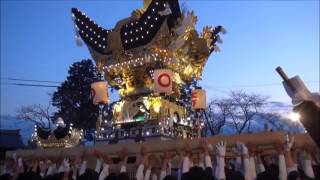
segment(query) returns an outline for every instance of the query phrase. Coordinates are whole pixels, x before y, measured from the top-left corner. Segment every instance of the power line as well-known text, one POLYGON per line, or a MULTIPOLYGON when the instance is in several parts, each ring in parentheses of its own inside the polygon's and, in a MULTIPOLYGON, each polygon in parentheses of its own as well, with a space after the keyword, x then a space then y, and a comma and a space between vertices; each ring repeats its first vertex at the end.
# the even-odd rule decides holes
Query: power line
POLYGON ((58 81, 44 80, 40 80, 28 79, 14 78, 0 78, 3 79, 13 81, 20 81, 35 82, 39 82, 54 83, 63 83, 58 81))
POLYGON ((17 83, 13 83, 1 82, 1 84, 9 85, 24 86, 39 87, 48 87, 52 88, 55 87, 59 87, 57 86, 52 85, 48 85, 34 84, 29 84, 17 83))
MULTIPOLYGON (((260 84, 242 85, 224 86, 218 86, 202 85, 205 87, 215 91, 219 91, 223 93, 228 93, 224 90, 219 89, 221 88, 223 89, 228 88, 242 88, 259 87, 278 86, 282 86, 282 83, 266 83, 264 84, 260 84)), ((0 78, 3 79, 13 81, 21 81, 30 82, 49 83, 57 83, 61 84, 63 82, 58 81, 46 80, 25 79, 19 78, 0 78)), ((45 87, 57 87, 59 86, 49 85, 33 84, 15 83, 2 83, 0 84, 15 85, 26 86, 45 87)), ((319 81, 305 81, 306 84, 317 83, 319 83, 319 81)))
MULTIPOLYGON (((265 84, 257 84, 253 85, 255 84, 249 85, 242 85, 226 86, 217 86, 203 85, 206 87, 215 89, 216 88, 238 88, 259 87, 275 86, 282 86, 282 83, 267 83, 265 84)), ((305 84, 318 83, 319 83, 319 81, 305 81, 305 84)))
POLYGON ((209 90, 210 90, 222 93, 229 94, 231 93, 229 92, 228 91, 215 88, 215 87, 204 85, 203 87, 209 90))

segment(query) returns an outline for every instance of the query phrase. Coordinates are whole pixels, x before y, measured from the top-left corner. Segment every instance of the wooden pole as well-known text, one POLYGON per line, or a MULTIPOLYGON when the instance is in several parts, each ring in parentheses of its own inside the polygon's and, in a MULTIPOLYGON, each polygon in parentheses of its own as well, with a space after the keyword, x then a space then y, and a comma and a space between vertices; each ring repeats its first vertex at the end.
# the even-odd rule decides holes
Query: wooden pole
POLYGON ((292 91, 293 92, 295 92, 296 89, 295 88, 291 82, 290 82, 288 77, 281 67, 279 65, 276 69, 276 70, 283 80, 288 86, 292 91))

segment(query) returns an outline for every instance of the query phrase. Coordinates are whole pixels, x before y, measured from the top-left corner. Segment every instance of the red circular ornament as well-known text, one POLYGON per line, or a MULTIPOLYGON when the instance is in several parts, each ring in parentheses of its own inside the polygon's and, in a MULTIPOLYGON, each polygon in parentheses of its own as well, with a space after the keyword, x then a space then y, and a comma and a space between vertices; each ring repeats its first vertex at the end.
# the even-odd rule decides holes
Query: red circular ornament
POLYGON ((169 75, 170 74, 164 73, 160 75, 159 74, 158 80, 158 84, 162 86, 163 87, 169 87, 171 83, 171 79, 169 75), (167 78, 168 80, 168 82, 166 83, 162 82, 161 79, 163 78, 167 78))

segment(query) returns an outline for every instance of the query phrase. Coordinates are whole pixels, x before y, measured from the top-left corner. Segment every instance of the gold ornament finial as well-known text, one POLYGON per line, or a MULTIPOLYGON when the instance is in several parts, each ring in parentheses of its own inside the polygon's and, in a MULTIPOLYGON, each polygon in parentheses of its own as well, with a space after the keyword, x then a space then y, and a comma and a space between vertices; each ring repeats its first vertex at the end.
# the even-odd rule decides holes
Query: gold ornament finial
POLYGON ((151 2, 151 0, 144 0, 144 3, 143 8, 146 9, 147 9, 151 2))

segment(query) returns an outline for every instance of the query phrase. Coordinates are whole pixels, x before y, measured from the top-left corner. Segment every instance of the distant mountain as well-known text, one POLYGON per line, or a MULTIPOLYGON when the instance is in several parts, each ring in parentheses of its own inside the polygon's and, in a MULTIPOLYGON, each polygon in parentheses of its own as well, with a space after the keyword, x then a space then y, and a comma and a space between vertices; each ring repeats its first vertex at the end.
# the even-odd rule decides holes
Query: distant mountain
POLYGON ((271 101, 273 102, 269 102, 269 103, 265 109, 266 112, 276 112, 281 114, 285 114, 291 112, 293 107, 292 105, 287 103, 281 102, 271 101))
MULTIPOLYGON (((30 138, 34 130, 34 125, 32 122, 28 121, 20 120, 13 116, 9 115, 1 115, 0 118, 0 129, 13 129, 11 130, 19 129, 24 143, 27 144, 27 142, 30 138)), ((280 102, 270 102, 270 104, 265 108, 265 112, 276 112, 281 114, 284 116, 287 114, 292 111, 292 106, 289 104, 284 103, 280 102)), ((251 124, 252 128, 251 128, 253 132, 263 131, 264 127, 264 120, 263 120, 258 117, 251 124)), ((234 128, 233 127, 229 125, 225 125, 221 130, 221 134, 235 134, 236 132, 234 128)), ((291 125, 289 124, 293 122, 283 122, 286 124, 291 125)), ((279 119, 279 121, 283 121, 283 119, 279 119)))
POLYGON ((20 133, 22 137, 23 141, 24 144, 27 145, 27 142, 30 138, 34 130, 34 125, 32 122, 28 121, 20 120, 13 116, 7 115, 1 115, 0 118, 0 129, 6 129, 15 130, 20 129, 20 133))
MULTIPOLYGON (((295 131, 304 132, 304 129, 301 123, 297 122, 293 122, 288 118, 288 114, 293 111, 292 110, 292 105, 287 103, 279 102, 269 102, 269 104, 265 107, 264 108, 260 115, 256 116, 251 122, 251 126, 250 131, 253 132, 251 133, 264 131, 264 126, 266 122, 265 117, 263 116, 268 116, 268 113, 275 113, 281 115, 272 121, 277 124, 277 126, 281 125, 284 131, 295 131)), ((228 119, 226 125, 221 128, 220 133, 220 134, 227 135, 235 134, 237 133, 232 123, 233 123, 232 120, 228 119)), ((273 130, 273 131, 277 131, 278 129, 271 124, 271 123, 267 121, 269 128, 273 130)), ((246 133, 246 129, 245 129, 243 133, 246 133)))

